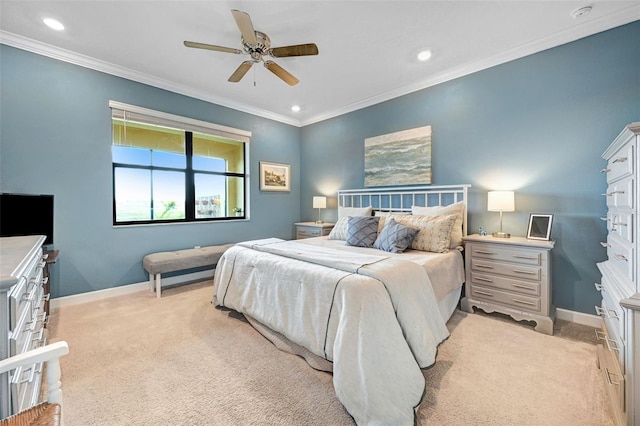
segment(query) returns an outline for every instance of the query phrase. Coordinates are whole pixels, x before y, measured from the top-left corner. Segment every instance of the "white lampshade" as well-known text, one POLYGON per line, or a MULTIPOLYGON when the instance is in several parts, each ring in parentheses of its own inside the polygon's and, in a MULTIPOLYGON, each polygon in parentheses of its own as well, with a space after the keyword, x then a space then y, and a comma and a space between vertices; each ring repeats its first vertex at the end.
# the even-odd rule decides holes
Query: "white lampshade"
POLYGON ((324 196, 314 196, 313 199, 313 208, 326 208, 326 206, 327 198, 324 196))
POLYGON ((488 211, 511 212, 515 211, 515 195, 513 191, 488 191, 488 211))

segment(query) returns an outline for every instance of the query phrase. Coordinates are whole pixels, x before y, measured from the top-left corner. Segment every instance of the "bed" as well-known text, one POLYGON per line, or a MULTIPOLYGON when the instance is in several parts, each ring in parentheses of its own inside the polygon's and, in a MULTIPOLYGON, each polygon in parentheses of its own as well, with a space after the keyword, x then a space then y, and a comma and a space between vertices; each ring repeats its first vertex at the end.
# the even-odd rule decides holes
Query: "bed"
POLYGON ((468 185, 454 185, 355 190, 338 191, 339 219, 329 236, 292 241, 270 238, 239 243, 227 250, 218 263, 214 279, 214 305, 242 312, 253 325, 279 348, 304 356, 312 367, 332 372, 336 395, 357 424, 414 424, 415 412, 425 392, 425 380, 421 370, 435 363, 438 347, 449 335, 446 324, 458 303, 464 278, 461 237, 466 234, 466 206, 468 185))

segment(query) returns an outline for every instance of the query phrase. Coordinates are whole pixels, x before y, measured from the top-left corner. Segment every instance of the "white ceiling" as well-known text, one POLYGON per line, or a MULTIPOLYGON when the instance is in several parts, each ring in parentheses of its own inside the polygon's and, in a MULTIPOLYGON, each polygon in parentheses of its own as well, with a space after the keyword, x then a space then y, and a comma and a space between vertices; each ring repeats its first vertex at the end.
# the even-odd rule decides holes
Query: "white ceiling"
POLYGON ((640 19, 640 1, 350 1, 126 1, 60 1, 0 0, 0 42, 215 103, 298 126, 309 124, 370 105, 640 19), (254 66, 239 83, 228 83, 227 79, 246 56, 183 47, 183 40, 189 40, 241 49, 240 35, 230 9, 244 10, 250 15, 255 29, 268 34, 274 47, 313 42, 318 46, 319 56, 273 59, 301 81, 291 88, 262 66, 254 66), (62 33, 51 30, 41 22, 46 16, 62 21, 66 28, 62 33), (594 6, 591 13, 575 20, 570 12, 586 5, 594 6), (416 55, 422 49, 432 49, 433 57, 428 62, 417 62, 416 55), (301 112, 294 113, 289 108, 294 104, 301 105, 301 112))

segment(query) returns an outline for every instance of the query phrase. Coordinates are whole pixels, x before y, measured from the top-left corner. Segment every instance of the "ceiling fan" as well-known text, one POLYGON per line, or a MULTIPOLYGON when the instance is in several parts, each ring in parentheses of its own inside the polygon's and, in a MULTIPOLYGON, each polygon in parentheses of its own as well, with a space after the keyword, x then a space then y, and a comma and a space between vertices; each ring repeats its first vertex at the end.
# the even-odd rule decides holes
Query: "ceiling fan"
POLYGON ((229 82, 239 82, 253 65, 258 63, 263 62, 265 67, 286 83, 292 86, 296 85, 299 81, 298 79, 273 61, 263 57, 268 56, 276 58, 317 55, 318 49, 315 43, 302 44, 271 48, 270 38, 264 33, 254 29, 250 16, 245 12, 234 9, 231 11, 241 34, 241 38, 243 49, 237 49, 202 43, 189 41, 184 41, 185 47, 204 49, 228 53, 241 54, 248 54, 252 59, 242 62, 240 65, 228 79, 229 82))

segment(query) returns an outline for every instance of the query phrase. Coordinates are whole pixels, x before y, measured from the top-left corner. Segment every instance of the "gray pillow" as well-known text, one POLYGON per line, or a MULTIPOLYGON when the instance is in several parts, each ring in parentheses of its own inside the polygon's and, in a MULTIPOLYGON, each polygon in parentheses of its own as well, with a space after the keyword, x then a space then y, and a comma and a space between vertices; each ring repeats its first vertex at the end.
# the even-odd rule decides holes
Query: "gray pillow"
POLYGON ((379 217, 371 216, 353 216, 348 218, 348 226, 346 244, 350 246, 365 247, 371 248, 377 237, 378 225, 379 217))
POLYGON ((393 253, 401 253, 410 246, 420 230, 403 225, 397 222, 393 219, 388 219, 386 222, 384 227, 375 241, 372 247, 385 251, 393 253))

